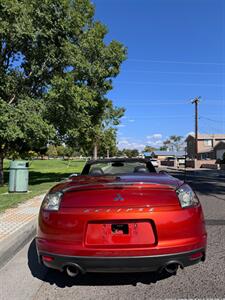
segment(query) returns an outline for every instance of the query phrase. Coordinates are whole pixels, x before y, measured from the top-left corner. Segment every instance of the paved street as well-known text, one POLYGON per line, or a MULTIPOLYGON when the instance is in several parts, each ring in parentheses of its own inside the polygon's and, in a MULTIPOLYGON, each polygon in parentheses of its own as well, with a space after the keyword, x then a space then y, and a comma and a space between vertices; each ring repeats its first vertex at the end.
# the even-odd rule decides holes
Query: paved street
MULTIPOLYGON (((66 275, 52 271, 48 271, 43 267, 38 265, 33 240, 27 245, 6 265, 0 270, 0 300, 8 299, 12 300, 17 299, 68 299, 148 299, 189 298, 214 298, 225 299, 225 191, 225 178, 211 175, 208 172, 200 171, 197 173, 188 173, 186 178, 196 190, 202 203, 206 220, 208 236, 208 249, 206 262, 178 271, 177 275, 164 278, 160 278, 150 273, 140 274, 89 274, 84 276, 79 279, 70 279, 66 275)), ((182 172, 169 171, 179 177, 183 177, 182 172)))

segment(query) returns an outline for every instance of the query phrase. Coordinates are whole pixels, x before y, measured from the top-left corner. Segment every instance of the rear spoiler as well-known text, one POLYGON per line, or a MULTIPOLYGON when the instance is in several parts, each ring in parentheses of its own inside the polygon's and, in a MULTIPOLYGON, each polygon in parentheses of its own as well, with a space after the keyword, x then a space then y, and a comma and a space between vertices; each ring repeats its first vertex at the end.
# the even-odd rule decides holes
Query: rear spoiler
POLYGON ((124 187, 137 188, 151 188, 167 190, 169 189, 172 190, 176 190, 177 188, 177 186, 157 183, 151 182, 145 182, 141 181, 139 182, 122 182, 102 183, 96 183, 79 185, 67 187, 61 190, 63 193, 81 190, 85 190, 104 189, 117 188, 119 189, 124 187))

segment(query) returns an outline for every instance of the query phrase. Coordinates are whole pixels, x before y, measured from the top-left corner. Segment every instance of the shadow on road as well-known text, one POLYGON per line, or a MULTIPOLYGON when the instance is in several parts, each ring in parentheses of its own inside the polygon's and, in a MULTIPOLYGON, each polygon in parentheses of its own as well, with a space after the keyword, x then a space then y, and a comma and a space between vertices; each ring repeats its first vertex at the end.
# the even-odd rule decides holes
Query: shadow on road
POLYGON ((30 245, 28 251, 28 266, 33 276, 33 277, 37 278, 42 281, 47 282, 52 285, 54 284, 61 288, 70 287, 74 285, 85 286, 95 286, 126 285, 135 285, 138 283, 148 284, 155 283, 160 280, 166 279, 171 276, 167 274, 147 273, 116 273, 118 274, 112 273, 111 274, 105 273, 88 273, 77 278, 71 278, 64 273, 46 268, 38 263, 36 248, 35 244, 35 240, 33 240, 30 245))
POLYGON ((207 170, 203 170, 201 171, 191 171, 187 171, 186 176, 184 171, 168 171, 171 175, 185 181, 191 185, 195 191, 203 195, 207 196, 211 196, 220 200, 221 200, 225 201, 225 179, 213 175, 207 170))

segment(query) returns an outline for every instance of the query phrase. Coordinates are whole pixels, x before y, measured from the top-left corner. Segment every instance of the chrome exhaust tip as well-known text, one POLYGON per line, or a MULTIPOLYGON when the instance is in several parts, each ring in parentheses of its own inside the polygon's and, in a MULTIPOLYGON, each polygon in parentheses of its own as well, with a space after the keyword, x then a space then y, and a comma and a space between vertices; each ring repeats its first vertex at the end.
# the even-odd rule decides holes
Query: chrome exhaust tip
POLYGON ((67 266, 66 267, 66 272, 68 276, 73 277, 77 277, 80 273, 81 275, 81 271, 79 267, 75 265, 69 265, 67 266))
POLYGON ((170 263, 166 265, 163 269, 169 274, 176 274, 177 271, 180 265, 177 263, 170 263))

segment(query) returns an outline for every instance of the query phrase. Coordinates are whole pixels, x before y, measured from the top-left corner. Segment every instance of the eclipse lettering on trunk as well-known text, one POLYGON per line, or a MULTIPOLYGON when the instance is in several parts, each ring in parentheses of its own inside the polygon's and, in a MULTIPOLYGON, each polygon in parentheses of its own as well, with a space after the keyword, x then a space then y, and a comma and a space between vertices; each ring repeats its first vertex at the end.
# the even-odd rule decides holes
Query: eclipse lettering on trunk
POLYGON ((119 194, 118 193, 114 199, 114 201, 124 201, 124 198, 119 194))
POLYGON ((154 210, 154 208, 144 207, 135 208, 131 208, 127 207, 129 208, 97 208, 87 208, 82 210, 83 213, 94 213, 92 212, 99 213, 97 212, 104 213, 102 212, 111 213, 128 212, 153 212, 154 210))

